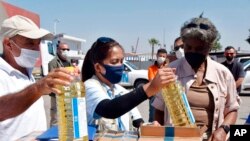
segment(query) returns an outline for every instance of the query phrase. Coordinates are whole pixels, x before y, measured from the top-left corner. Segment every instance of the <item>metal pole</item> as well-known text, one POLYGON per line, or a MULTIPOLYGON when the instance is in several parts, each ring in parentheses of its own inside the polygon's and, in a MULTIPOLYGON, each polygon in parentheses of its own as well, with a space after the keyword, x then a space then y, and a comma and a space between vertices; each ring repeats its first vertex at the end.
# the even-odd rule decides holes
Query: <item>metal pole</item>
POLYGON ((54 22, 54 35, 56 35, 57 22, 58 23, 61 21, 59 19, 55 19, 54 22))
POLYGON ((166 49, 165 38, 165 27, 163 30, 163 45, 162 45, 164 49, 166 49))

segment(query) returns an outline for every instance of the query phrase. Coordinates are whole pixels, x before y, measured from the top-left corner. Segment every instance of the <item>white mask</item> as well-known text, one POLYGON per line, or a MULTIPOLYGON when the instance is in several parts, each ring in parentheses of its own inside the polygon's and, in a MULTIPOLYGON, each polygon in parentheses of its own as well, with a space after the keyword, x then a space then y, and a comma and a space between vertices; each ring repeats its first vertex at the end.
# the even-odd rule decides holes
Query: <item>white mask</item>
POLYGON ((162 57, 158 57, 157 60, 157 61, 159 65, 163 64, 166 59, 167 58, 162 57))
POLYGON ((67 58, 69 53, 69 51, 65 50, 63 51, 62 52, 62 56, 65 58, 67 58))
POLYGON ((183 57, 184 57, 184 50, 181 48, 179 48, 175 53, 177 58, 179 59, 183 57))
POLYGON ((22 50, 21 51, 21 52, 19 56, 18 57, 14 56, 14 58, 17 64, 22 67, 27 68, 32 68, 34 67, 37 60, 40 55, 40 51, 37 51, 28 49, 20 48, 17 44, 13 42, 16 47, 22 50))

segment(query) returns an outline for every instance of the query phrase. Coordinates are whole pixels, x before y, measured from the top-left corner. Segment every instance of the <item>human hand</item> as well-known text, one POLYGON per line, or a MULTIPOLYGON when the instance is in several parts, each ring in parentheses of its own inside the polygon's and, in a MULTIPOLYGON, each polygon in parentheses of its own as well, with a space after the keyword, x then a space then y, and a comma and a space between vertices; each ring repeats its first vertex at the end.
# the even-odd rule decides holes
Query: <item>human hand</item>
POLYGON ((155 119, 155 121, 147 123, 142 123, 140 126, 140 128, 143 126, 147 125, 152 126, 158 126, 158 127, 162 125, 157 121, 155 119))
POLYGON ((225 133, 224 129, 220 128, 218 128, 211 136, 209 139, 209 141, 226 141, 227 134, 225 133))
POLYGON ((165 86, 172 82, 174 82, 176 80, 175 71, 177 69, 173 68, 163 67, 159 69, 158 70, 158 71, 156 75, 152 81, 150 81, 150 83, 148 87, 148 88, 150 92, 151 93, 147 93, 149 97, 154 95, 159 91, 165 86))
POLYGON ((153 121, 152 124, 154 126, 161 126, 161 124, 157 121, 153 121))
POLYGON ((58 94, 62 93, 61 92, 58 88, 57 86, 59 85, 63 85, 65 86, 70 85, 70 83, 73 79, 72 75, 71 75, 70 71, 64 68, 57 68, 53 70, 47 75, 47 76, 37 81, 36 84, 38 91, 41 95, 46 95, 51 93, 52 92, 58 94))

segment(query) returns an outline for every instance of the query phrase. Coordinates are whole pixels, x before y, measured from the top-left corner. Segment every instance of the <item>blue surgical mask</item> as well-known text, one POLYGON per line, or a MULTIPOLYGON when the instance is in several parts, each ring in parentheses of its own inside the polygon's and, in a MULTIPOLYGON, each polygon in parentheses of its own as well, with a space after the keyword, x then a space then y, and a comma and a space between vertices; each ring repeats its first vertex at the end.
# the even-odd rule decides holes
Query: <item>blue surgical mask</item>
POLYGON ((113 84, 115 84, 121 81, 122 76, 124 68, 124 65, 116 66, 107 65, 103 64, 104 68, 106 69, 106 73, 102 75, 113 84))

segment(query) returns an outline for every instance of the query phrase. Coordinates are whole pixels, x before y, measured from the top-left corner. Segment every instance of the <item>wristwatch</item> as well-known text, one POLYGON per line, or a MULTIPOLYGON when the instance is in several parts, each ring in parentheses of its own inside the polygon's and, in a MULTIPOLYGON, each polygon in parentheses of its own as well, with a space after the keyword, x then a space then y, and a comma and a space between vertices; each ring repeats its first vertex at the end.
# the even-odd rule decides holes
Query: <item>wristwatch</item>
POLYGON ((226 134, 230 131, 230 127, 227 125, 222 125, 218 128, 223 128, 226 134))

